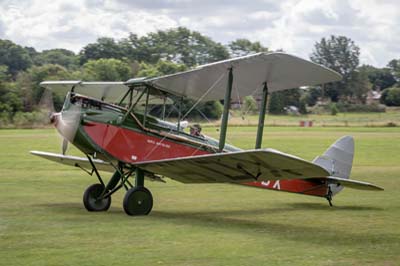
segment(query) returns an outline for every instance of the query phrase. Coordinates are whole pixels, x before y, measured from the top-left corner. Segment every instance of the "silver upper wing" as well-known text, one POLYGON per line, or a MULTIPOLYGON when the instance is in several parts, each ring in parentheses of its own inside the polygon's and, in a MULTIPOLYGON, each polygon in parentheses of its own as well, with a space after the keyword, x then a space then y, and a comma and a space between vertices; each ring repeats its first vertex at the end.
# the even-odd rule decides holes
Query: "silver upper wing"
POLYGON ((308 86, 337 81, 341 80, 341 75, 334 71, 325 67, 289 54, 281 53, 258 53, 252 55, 230 59, 200 66, 192 70, 175 74, 153 78, 145 81, 155 87, 173 94, 195 99, 210 100, 219 100, 223 99, 227 85, 228 71, 229 67, 233 69, 233 87, 235 91, 240 97, 252 95, 263 87, 263 83, 267 82, 269 90, 269 92, 279 91, 304 86, 308 86))

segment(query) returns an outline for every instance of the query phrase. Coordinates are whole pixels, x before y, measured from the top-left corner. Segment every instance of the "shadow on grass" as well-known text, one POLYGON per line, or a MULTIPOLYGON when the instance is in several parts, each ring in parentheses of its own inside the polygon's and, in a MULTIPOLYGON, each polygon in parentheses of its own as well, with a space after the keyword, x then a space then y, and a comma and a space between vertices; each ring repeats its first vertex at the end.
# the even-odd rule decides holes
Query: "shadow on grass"
POLYGON ((90 212, 86 210, 83 204, 84 203, 76 202, 67 202, 63 203, 57 202, 59 203, 50 203, 33 205, 33 206, 43 208, 48 208, 51 210, 50 211, 59 213, 63 214, 67 213, 91 215, 89 214, 94 213, 104 213, 121 214, 125 214, 123 210, 120 208, 114 208, 112 205, 111 208, 106 212, 90 212))
MULTIPOLYGON (((400 238, 395 235, 372 232, 357 228, 356 224, 351 225, 343 224, 343 227, 329 225, 330 212, 345 211, 361 212, 374 211, 381 211, 380 208, 365 206, 339 206, 331 208, 325 204, 321 203, 287 203, 275 208, 239 209, 241 210, 214 210, 210 211, 202 209, 197 211, 155 210, 148 217, 140 217, 142 222, 144 218, 150 227, 153 222, 160 222, 179 225, 199 227, 209 229, 234 233, 238 233, 252 237, 257 237, 261 234, 267 237, 272 237, 280 239, 296 241, 332 247, 346 245, 370 248, 371 245, 378 245, 382 243, 389 244, 394 244, 399 242, 400 238), (306 216, 308 211, 322 211, 327 210, 320 215, 326 215, 326 222, 317 227, 305 224, 295 223, 295 220, 290 216, 290 222, 282 221, 282 217, 277 220, 271 215, 278 214, 289 215, 291 212, 302 211, 306 216), (269 215, 273 218, 268 219, 269 215)), ((100 222, 113 223, 121 222, 121 218, 128 218, 123 220, 123 223, 128 226, 135 224, 137 217, 127 217, 121 208, 112 208, 106 213, 100 213, 94 217, 92 213, 88 213, 80 203, 50 203, 39 205, 43 207, 51 208, 53 212, 64 213, 73 213, 85 217, 89 219, 94 218, 100 222), (106 215, 107 219, 102 218, 102 214, 106 215)), ((299 215, 297 212, 292 215, 299 215)))
MULTIPOLYGON (((332 207, 328 206, 328 204, 320 203, 311 203, 302 202, 298 203, 289 203, 283 204, 288 207, 272 208, 246 209, 237 210, 219 211, 211 211, 206 213, 211 213, 225 215, 243 215, 248 214, 259 215, 264 214, 279 213, 302 210, 303 211, 313 211, 317 210, 326 211, 382 211, 383 208, 368 206, 344 206, 336 205, 332 207)), ((42 207, 49 207, 54 210, 60 211, 73 210, 85 210, 82 203, 74 202, 67 202, 63 203, 55 203, 39 204, 35 206, 42 207)), ((122 209, 111 207, 110 212, 120 213, 122 209)))
POLYGON ((335 203, 333 203, 334 205, 335 206, 331 207, 326 203, 327 204, 319 203, 309 203, 302 202, 298 203, 288 203, 287 205, 297 210, 306 210, 304 211, 311 210, 321 210, 348 211, 381 211, 384 209, 379 207, 371 206, 349 206, 335 205, 335 203))
MULTIPOLYGON (((233 233, 241 233, 250 237, 262 234, 266 237, 271 237, 294 241, 305 242, 314 245, 325 245, 331 247, 347 245, 352 247, 357 246, 365 246, 369 248, 374 244, 378 245, 383 243, 388 244, 394 244, 399 242, 400 238, 390 234, 378 234, 359 229, 355 226, 350 228, 345 224, 341 227, 337 227, 329 226, 329 213, 326 217, 326 226, 323 224, 317 227, 309 226, 306 224, 296 224, 277 221, 269 221, 267 218, 255 216, 262 214, 270 214, 276 212, 286 212, 292 210, 292 208, 280 208, 276 209, 268 209, 224 211, 199 212, 181 211, 183 212, 159 211, 152 212, 151 217, 180 225, 184 224, 201 227, 212 228, 212 232, 216 230, 229 231, 233 233)), ((363 210, 368 210, 368 208, 362 209, 363 210)))

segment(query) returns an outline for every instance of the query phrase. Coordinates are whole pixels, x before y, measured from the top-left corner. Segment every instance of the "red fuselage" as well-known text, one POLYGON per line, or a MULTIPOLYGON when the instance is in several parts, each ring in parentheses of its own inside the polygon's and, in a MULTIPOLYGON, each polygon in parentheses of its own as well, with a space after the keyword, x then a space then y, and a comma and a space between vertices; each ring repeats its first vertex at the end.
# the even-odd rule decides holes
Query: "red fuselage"
MULTIPOLYGON (((148 121, 148 126, 141 122, 140 116, 132 113, 126 116, 127 110, 120 107, 79 95, 71 96, 71 100, 67 99, 63 111, 52 116, 52 122, 61 134, 86 154, 96 154, 101 158, 110 159, 129 164, 133 164, 141 162, 167 159, 209 154, 218 152, 218 141, 208 137, 197 138, 183 132, 163 129, 160 121, 156 119, 148 121), (122 124, 118 121, 122 117, 128 118, 122 124)), ((328 190, 328 184, 324 183, 319 179, 291 179, 289 180, 280 180, 240 183, 243 185, 260 188, 304 194, 325 197, 328 190)), ((231 152, 239 149, 227 144, 223 152, 231 152)))
MULTIPOLYGON (((139 162, 174 158, 208 154, 211 153, 181 142, 149 135, 139 131, 128 129, 106 124, 98 123, 91 123, 83 127, 86 134, 100 147, 119 161, 135 164, 139 162)), ((316 196, 325 197, 328 189, 327 184, 323 184, 311 180, 299 179, 292 179, 290 180, 278 180, 258 182, 252 182, 242 183, 242 185, 273 190, 290 192, 316 196)))

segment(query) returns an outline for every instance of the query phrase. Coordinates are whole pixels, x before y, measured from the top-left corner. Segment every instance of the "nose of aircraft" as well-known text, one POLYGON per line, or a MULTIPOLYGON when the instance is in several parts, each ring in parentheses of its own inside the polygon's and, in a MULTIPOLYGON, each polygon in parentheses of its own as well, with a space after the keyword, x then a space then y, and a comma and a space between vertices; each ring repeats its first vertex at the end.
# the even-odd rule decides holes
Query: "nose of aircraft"
POLYGON ((55 112, 50 115, 50 120, 51 124, 55 127, 60 135, 65 139, 71 142, 72 143, 74 139, 80 123, 80 110, 70 110, 66 111, 60 112, 55 112))
POLYGON ((58 122, 60 115, 60 113, 58 112, 56 113, 51 113, 50 118, 50 123, 56 126, 58 122))

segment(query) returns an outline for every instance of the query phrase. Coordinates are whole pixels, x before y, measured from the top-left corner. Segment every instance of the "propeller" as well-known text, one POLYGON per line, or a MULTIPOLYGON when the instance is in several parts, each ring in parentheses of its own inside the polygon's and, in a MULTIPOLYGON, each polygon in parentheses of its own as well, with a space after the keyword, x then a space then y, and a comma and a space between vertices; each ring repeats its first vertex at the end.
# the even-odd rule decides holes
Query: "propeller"
POLYGON ((43 115, 43 124, 53 124, 57 130, 59 134, 57 135, 62 137, 61 150, 64 156, 68 148, 68 143, 73 141, 77 131, 80 121, 81 107, 76 105, 72 105, 68 110, 61 112, 56 112, 55 110, 52 91, 48 89, 44 89, 41 97, 38 104, 40 111, 43 115))
POLYGON ((79 126, 81 113, 81 107, 76 105, 72 105, 69 109, 65 111, 57 113, 53 113, 51 116, 51 121, 54 125, 59 133, 63 137, 62 146, 62 153, 64 156, 68 148, 68 142, 73 142, 74 139, 79 126))
POLYGON ((44 89, 42 93, 41 97, 38 104, 39 109, 41 114, 43 114, 43 124, 50 124, 51 122, 51 116, 55 111, 53 96, 52 91, 51 91, 48 89, 44 89))

